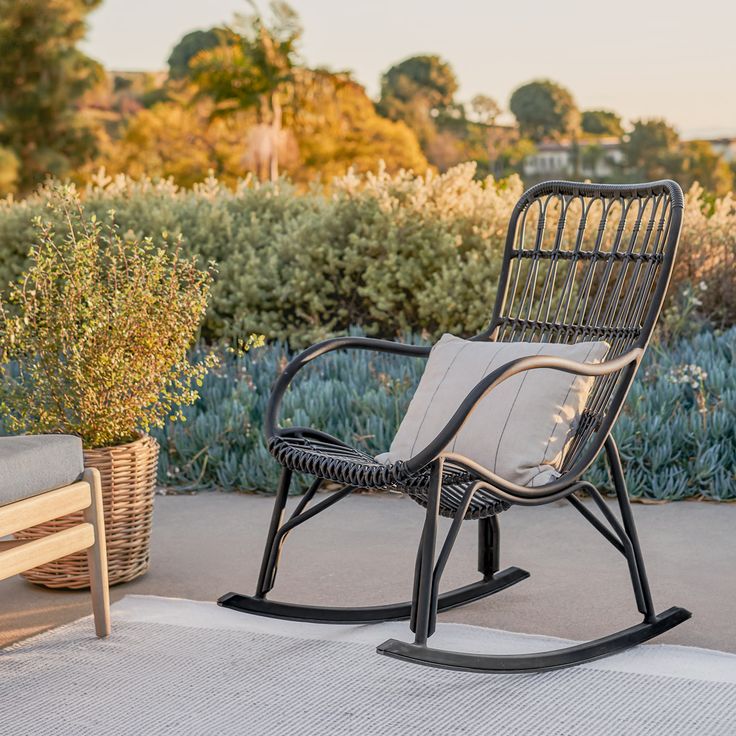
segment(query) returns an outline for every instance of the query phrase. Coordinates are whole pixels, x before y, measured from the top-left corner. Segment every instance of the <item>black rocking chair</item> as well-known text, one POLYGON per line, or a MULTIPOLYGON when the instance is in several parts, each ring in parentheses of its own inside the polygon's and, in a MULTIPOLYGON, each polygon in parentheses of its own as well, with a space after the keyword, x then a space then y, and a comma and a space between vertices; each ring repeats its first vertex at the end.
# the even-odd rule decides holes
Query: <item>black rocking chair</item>
POLYGON ((255 595, 227 594, 218 600, 221 606, 251 613, 300 621, 350 624, 408 619, 416 640, 412 644, 391 639, 378 646, 379 653, 415 663, 460 670, 487 672, 530 672, 565 667, 600 658, 644 642, 690 618, 690 611, 677 607, 655 612, 617 447, 610 433, 646 348, 665 297, 681 229, 684 195, 673 180, 623 186, 553 181, 535 185, 521 197, 510 218, 496 304, 489 327, 473 340, 560 342, 604 340, 611 346, 605 362, 590 365, 542 355, 515 360, 490 373, 473 388, 449 422, 426 448, 408 460, 387 465, 319 430, 303 427, 280 428, 277 420, 282 396, 297 372, 310 361, 339 348, 365 349, 426 358, 430 348, 362 337, 344 337, 327 340, 307 349, 288 364, 274 386, 265 422, 269 450, 283 467, 255 595), (641 622, 608 636, 571 647, 533 654, 491 655, 446 651, 427 646, 435 629, 437 613, 491 595, 528 577, 528 572, 513 566, 499 571, 499 513, 513 505, 532 506, 549 503, 564 498, 626 559, 641 622), (289 531, 349 495, 356 488, 401 490, 427 509, 417 557, 412 602, 366 607, 325 608, 272 601, 266 597, 274 584, 280 551, 289 531), (534 489, 512 483, 465 457, 444 451, 477 403, 497 385, 517 373, 543 367, 596 378, 557 479, 534 489), (481 580, 440 595, 439 582, 462 524, 465 519, 479 520, 478 566, 481 580), (607 458, 620 512, 620 520, 594 486, 581 478, 602 450, 607 458), (310 475, 314 480, 286 522, 283 515, 293 471, 310 475), (438 555, 436 549, 438 515, 452 518, 450 529, 438 555), (325 480, 342 487, 311 506, 310 502, 325 480), (575 494, 583 491, 592 497, 598 515, 575 494))

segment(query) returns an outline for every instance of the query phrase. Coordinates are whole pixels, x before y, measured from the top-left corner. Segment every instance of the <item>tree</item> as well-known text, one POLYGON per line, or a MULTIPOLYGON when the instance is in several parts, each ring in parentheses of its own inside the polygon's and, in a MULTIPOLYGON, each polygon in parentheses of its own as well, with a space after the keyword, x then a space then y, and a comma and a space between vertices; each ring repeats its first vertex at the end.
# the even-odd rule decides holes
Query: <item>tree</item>
POLYGON ((379 112, 390 119, 403 121, 416 133, 423 150, 436 132, 434 119, 440 112, 454 105, 454 95, 458 87, 457 80, 449 64, 435 55, 422 55, 409 58, 391 67, 383 76, 381 82, 381 96, 378 105, 379 112))
POLYGON ((232 27, 227 28, 227 37, 224 43, 199 53, 189 63, 194 81, 219 104, 218 112, 228 114, 236 110, 255 109, 260 129, 256 134, 264 162, 259 175, 266 179, 266 171, 273 181, 279 176, 279 151, 283 139, 282 122, 284 101, 293 90, 293 70, 296 63, 297 47, 302 31, 297 15, 285 2, 273 1, 270 6, 272 18, 270 25, 253 4, 254 12, 249 15, 238 15, 232 27))
POLYGON ((572 94, 565 88, 549 80, 540 80, 531 82, 516 89, 510 98, 510 108, 517 120, 522 137, 527 137, 536 142, 549 138, 558 140, 563 138, 576 136, 580 126, 580 114, 572 94))
POLYGON ((168 59, 169 75, 173 79, 181 79, 190 75, 189 62, 201 52, 211 49, 225 42, 227 34, 223 28, 214 27, 207 30, 196 30, 185 34, 175 46, 168 59))
POLYGON ((67 175, 71 169, 95 152, 95 132, 74 105, 84 92, 103 79, 101 67, 78 50, 77 43, 84 37, 86 30, 85 17, 101 0, 0 0, 0 147, 11 150, 17 161, 17 188, 26 192, 50 174, 59 177, 67 175))
POLYGON ((388 172, 393 173, 401 169, 412 169, 417 172, 424 172, 428 165, 414 133, 401 121, 394 122, 378 115, 374 105, 363 88, 346 74, 332 74, 323 70, 297 69, 295 73, 295 86, 293 103, 284 112, 298 144, 300 159, 292 174, 297 179, 307 179, 319 175, 326 179, 344 174, 350 166, 359 172, 375 170, 379 161, 383 161, 388 172))
POLYGON ((471 99, 470 107, 476 122, 486 125, 494 125, 497 117, 501 113, 501 109, 497 102, 492 98, 482 94, 478 94, 471 99))
POLYGON ((696 182, 700 183, 707 191, 720 196, 731 190, 734 183, 733 173, 724 159, 715 152, 707 141, 680 141, 677 131, 663 119, 635 120, 632 130, 623 146, 627 168, 631 177, 637 179, 652 179, 674 178, 686 189, 696 182))
MULTIPOLYGON (((403 168, 423 172, 428 166, 414 135, 404 124, 380 117, 362 87, 347 76, 299 68, 294 70, 294 89, 292 97, 284 109, 284 126, 279 151, 280 168, 295 180, 305 182, 318 176, 325 179, 344 174, 350 166, 361 172, 376 169, 381 159, 390 174, 403 168)), ((104 168, 108 174, 126 173, 135 178, 146 176, 172 178, 178 185, 188 186, 201 181, 212 171, 222 182, 233 185, 248 172, 258 172, 263 160, 259 147, 259 127, 255 109, 238 110, 227 115, 213 115, 215 103, 192 87, 169 93, 170 99, 138 111, 128 122, 122 137, 105 147, 89 173, 104 168)))
POLYGON ((710 143, 702 140, 695 140, 682 143, 679 164, 678 181, 687 190, 693 183, 698 182, 704 189, 717 196, 723 196, 732 190, 734 185, 734 174, 726 161, 714 151, 710 143))
POLYGON ((581 126, 583 132, 592 136, 610 136, 621 137, 624 133, 620 117, 614 111, 600 110, 587 110, 582 112, 582 121, 581 126))
POLYGON ((623 146, 624 153, 627 167, 635 178, 648 179, 656 179, 667 178, 675 176, 680 168, 679 151, 679 137, 677 131, 663 119, 635 120, 632 130, 623 146))
POLYGON ((248 169, 243 143, 255 121, 253 111, 242 111, 226 117, 212 116, 213 104, 211 100, 203 99, 193 101, 178 97, 173 100, 155 104, 149 109, 142 109, 128 121, 122 137, 104 146, 95 164, 96 169, 103 168, 110 174, 126 173, 136 179, 147 176, 166 178, 171 177, 179 186, 189 186, 204 179, 211 170, 221 181, 233 185, 248 169))

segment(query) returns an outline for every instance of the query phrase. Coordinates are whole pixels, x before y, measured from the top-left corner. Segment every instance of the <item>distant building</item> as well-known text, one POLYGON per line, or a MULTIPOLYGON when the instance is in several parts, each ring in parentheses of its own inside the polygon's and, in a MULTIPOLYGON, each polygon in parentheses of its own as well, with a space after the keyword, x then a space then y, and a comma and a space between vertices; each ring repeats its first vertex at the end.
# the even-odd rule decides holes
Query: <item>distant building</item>
POLYGON ((552 142, 543 142, 538 145, 535 153, 525 158, 522 165, 524 177, 530 180, 534 179, 567 178, 605 179, 616 176, 625 162, 620 139, 615 137, 603 137, 598 138, 581 139, 574 144, 570 141, 552 142))
MULTIPOLYGON (((575 146, 572 141, 548 142, 538 143, 535 153, 525 158, 522 164, 523 177, 528 181, 538 181, 555 178, 570 178, 600 180, 616 179, 625 166, 625 156, 620 139, 612 137, 580 139, 575 146)), ((736 164, 736 137, 725 137, 721 138, 702 139, 710 145, 714 153, 720 156, 729 164, 736 164)))
POLYGON ((714 152, 722 157, 729 164, 736 162, 736 137, 709 139, 707 141, 711 146, 714 152))

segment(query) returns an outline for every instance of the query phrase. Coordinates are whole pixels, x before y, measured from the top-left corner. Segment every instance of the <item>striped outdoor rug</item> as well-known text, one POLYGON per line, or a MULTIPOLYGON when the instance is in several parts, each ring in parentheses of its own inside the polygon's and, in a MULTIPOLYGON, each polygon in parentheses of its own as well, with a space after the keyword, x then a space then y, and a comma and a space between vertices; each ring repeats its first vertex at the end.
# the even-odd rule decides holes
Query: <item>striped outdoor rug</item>
MULTIPOLYGON (((534 675, 485 675, 453 672, 414 666, 377 655, 374 646, 390 637, 409 639, 408 626, 404 623, 344 627, 279 622, 217 608, 214 604, 131 595, 113 607, 113 637, 102 641, 95 639, 89 618, 35 637, 0 653, 0 733, 14 736, 163 734, 220 735, 309 734, 315 736, 433 734, 635 736, 641 734, 711 736, 736 734, 736 655, 677 646, 651 645, 584 667, 534 675)), ((563 646, 570 642, 452 624, 440 624, 432 645, 461 650, 521 652, 563 646)))

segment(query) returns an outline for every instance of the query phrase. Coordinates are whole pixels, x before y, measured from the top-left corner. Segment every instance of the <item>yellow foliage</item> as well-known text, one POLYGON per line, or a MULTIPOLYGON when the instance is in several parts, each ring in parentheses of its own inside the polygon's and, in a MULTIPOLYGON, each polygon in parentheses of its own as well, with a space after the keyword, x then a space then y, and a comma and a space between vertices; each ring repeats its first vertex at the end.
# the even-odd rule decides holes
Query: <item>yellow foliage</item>
POLYGON ((137 179, 147 176, 171 178, 179 185, 190 186, 202 180, 212 171, 223 182, 233 185, 247 173, 245 143, 249 128, 254 122, 252 114, 240 112, 227 117, 212 117, 213 103, 206 99, 184 105, 179 101, 161 102, 148 109, 142 109, 131 119, 122 138, 108 143, 94 168, 102 166, 111 174, 123 173, 137 179))
MULTIPOLYGON (((195 94, 195 89, 189 88, 179 92, 176 98, 139 111, 129 121, 121 138, 101 141, 101 156, 77 175, 80 180, 89 180, 93 172, 103 168, 110 174, 125 174, 135 179, 150 177, 172 178, 176 184, 189 187, 213 173, 221 182, 231 186, 249 173, 258 173, 262 157, 260 149, 271 128, 258 121, 256 109, 234 109, 225 113, 209 97, 195 94)), ((404 123, 391 121, 378 115, 373 104, 361 86, 344 77, 300 70, 284 115, 284 128, 279 132, 279 168, 297 182, 306 183, 320 177, 324 180, 345 174, 349 168, 362 172, 375 171, 382 160, 390 173, 409 168, 423 174, 428 165, 414 134, 404 123)))
POLYGON ((177 247, 171 252, 149 240, 122 239, 114 225, 103 226, 93 217, 85 217, 74 189, 56 190, 50 202, 56 218, 65 223, 57 234, 49 223, 37 221, 38 239, 30 250, 30 265, 21 280, 12 286, 8 302, 0 305, 0 411, 8 431, 41 433, 60 432, 80 435, 86 447, 110 446, 131 440, 138 431, 162 426, 168 418, 183 418, 179 407, 193 403, 199 397, 194 387, 214 361, 210 358, 192 365, 186 352, 194 340, 207 305, 211 279, 211 271, 198 269, 195 259, 184 258, 177 247))
POLYGON ((415 135, 403 122, 395 122, 378 115, 372 102, 367 96, 363 87, 344 76, 302 70, 296 78, 293 129, 299 145, 300 165, 289 172, 295 180, 306 181, 320 176, 326 180, 343 175, 350 168, 358 172, 375 171, 379 162, 383 162, 385 172, 396 173, 402 169, 410 169, 422 174, 429 168, 415 135))

